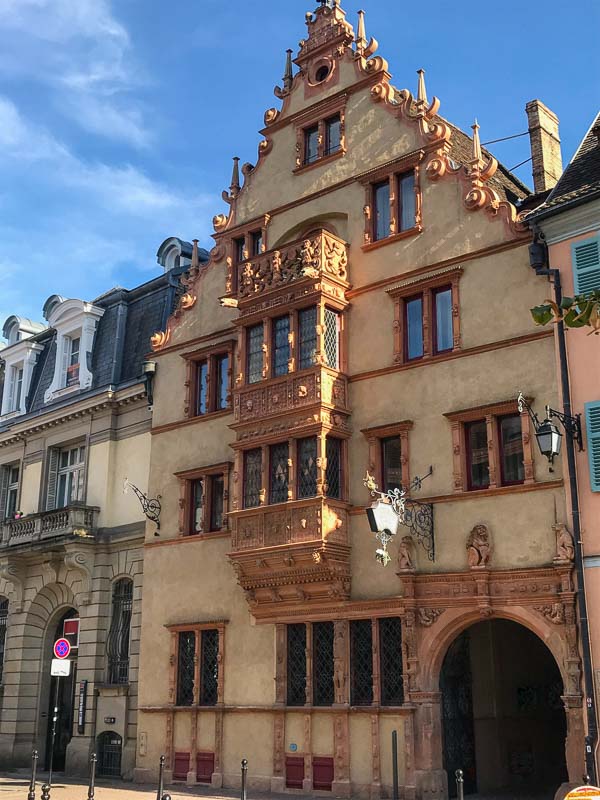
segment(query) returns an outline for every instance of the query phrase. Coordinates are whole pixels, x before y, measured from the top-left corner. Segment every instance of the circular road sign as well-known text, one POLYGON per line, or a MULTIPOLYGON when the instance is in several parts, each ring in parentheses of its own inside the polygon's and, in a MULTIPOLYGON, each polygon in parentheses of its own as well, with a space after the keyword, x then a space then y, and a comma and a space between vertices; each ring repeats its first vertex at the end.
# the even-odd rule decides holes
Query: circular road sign
POLYGON ((585 797, 589 800, 600 797, 600 789, 592 786, 584 786, 573 790, 566 796, 565 800, 583 800, 585 797))
POLYGON ((57 659, 66 659, 70 654, 71 646, 67 639, 63 638, 59 638, 54 644, 54 654, 57 659))

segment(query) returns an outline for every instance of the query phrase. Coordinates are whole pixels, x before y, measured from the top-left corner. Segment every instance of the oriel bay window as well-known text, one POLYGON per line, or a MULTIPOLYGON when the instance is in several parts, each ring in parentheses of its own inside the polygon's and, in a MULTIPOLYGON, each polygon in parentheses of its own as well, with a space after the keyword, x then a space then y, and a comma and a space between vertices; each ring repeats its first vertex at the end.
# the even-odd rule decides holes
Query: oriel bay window
POLYGON ((222 412, 230 409, 232 351, 233 343, 229 341, 227 344, 189 354, 183 354, 188 361, 188 394, 186 404, 187 415, 191 417, 201 417, 217 412, 222 412))
POLYGON ((290 313, 247 326, 244 330, 242 338, 243 355, 241 361, 245 370, 245 384, 255 384, 265 379, 282 377, 293 371, 309 369, 319 364, 338 370, 342 369, 342 315, 339 310, 324 305, 320 306, 313 305, 290 313))
POLYGON ((526 411, 520 415, 516 401, 512 401, 445 414, 451 423, 454 458, 454 492, 487 490, 535 482, 531 443, 530 419, 526 411))
POLYGON ((181 484, 180 499, 180 518, 179 527, 180 535, 187 536, 216 534, 223 531, 226 527, 226 518, 228 498, 228 479, 231 464, 227 463, 178 473, 176 475, 181 484))
POLYGON ((225 621, 215 623, 200 623, 187 628, 177 626, 170 629, 176 656, 173 660, 175 671, 174 679, 175 689, 175 706, 214 706, 223 702, 223 666, 225 621))
POLYGON ((323 495, 329 498, 343 500, 346 494, 344 471, 345 444, 342 439, 332 436, 319 440, 317 436, 295 439, 263 447, 242 451, 240 458, 243 465, 242 508, 255 508, 265 503, 276 504, 298 499, 307 499, 318 495, 321 480, 323 495))
POLYGON ((397 364, 408 363, 443 355, 460 349, 459 282, 462 272, 462 267, 427 276, 406 280, 387 292, 395 303, 394 340, 394 359, 397 364))

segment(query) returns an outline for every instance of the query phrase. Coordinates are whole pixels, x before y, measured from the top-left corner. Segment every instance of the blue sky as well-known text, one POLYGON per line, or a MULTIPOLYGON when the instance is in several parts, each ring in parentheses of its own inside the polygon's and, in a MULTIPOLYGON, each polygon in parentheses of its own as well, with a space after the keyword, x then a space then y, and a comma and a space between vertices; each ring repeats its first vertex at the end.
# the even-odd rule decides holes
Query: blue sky
MULTIPOLYGON (((197 237, 210 248, 213 214, 224 210, 219 194, 230 182, 232 155, 254 163, 264 111, 277 103, 271 90, 282 77, 285 48, 295 48, 305 33, 304 14, 314 6, 304 0, 286 0, 282 3, 231 0, 0 0, 0 322, 13 313, 40 319, 43 302, 53 292, 89 300, 116 284, 131 288, 159 273, 154 253, 166 236, 197 237)), ((529 0, 505 0, 480 6, 443 0, 415 3, 386 0, 342 0, 352 24, 360 7, 366 10, 367 34, 377 38, 398 87, 416 90, 416 69, 426 68, 428 92, 441 98, 441 114, 465 129, 478 117, 483 141, 526 131, 525 102, 538 96, 560 116, 564 163, 569 159, 598 109, 599 71, 596 54, 600 12, 597 0, 529 0)), ((491 148, 509 168, 530 156, 526 136, 491 148)), ((531 186, 529 163, 517 172, 531 186)))

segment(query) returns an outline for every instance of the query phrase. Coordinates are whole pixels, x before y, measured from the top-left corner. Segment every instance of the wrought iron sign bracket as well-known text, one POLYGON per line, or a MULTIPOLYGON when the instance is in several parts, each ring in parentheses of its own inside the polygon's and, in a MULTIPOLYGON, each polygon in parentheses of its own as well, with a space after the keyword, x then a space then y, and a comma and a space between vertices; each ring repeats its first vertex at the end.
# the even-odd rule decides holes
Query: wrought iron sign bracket
POLYGON ((155 536, 159 536, 160 526, 160 516, 162 508, 161 503, 161 494, 154 498, 150 498, 126 478, 124 482, 123 489, 125 495, 129 488, 133 490, 140 502, 144 514, 148 520, 155 523, 157 527, 157 531, 155 532, 155 536))

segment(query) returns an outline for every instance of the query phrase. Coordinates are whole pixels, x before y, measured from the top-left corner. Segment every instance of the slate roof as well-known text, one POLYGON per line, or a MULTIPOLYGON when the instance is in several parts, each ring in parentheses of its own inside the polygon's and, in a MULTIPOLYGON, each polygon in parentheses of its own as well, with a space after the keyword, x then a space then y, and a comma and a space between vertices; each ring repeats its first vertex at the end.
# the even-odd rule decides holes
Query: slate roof
POLYGON ((596 116, 574 156, 556 185, 552 190, 546 200, 530 215, 529 219, 541 218, 559 213, 569 207, 600 197, 600 111, 596 116))
MULTIPOLYGON (((93 383, 91 389, 77 393, 51 403, 44 403, 44 395, 52 382, 56 355, 56 330, 47 328, 27 339, 42 345, 44 349, 39 355, 32 379, 27 401, 27 412, 0 426, 0 431, 58 406, 69 405, 88 395, 110 386, 116 389, 142 378, 142 364, 150 350, 150 338, 157 330, 164 330, 168 317, 175 309, 183 290, 179 279, 190 265, 173 269, 131 290, 116 287, 103 294, 91 302, 105 310, 96 330, 92 354, 92 365, 93 383), (119 327, 125 332, 120 342, 117 334, 119 327), (120 317, 123 323, 120 327, 117 322, 120 317)), ((200 252, 200 263, 208 261, 208 253, 200 252)), ((0 367, 0 398, 2 393, 2 371, 0 367)))

